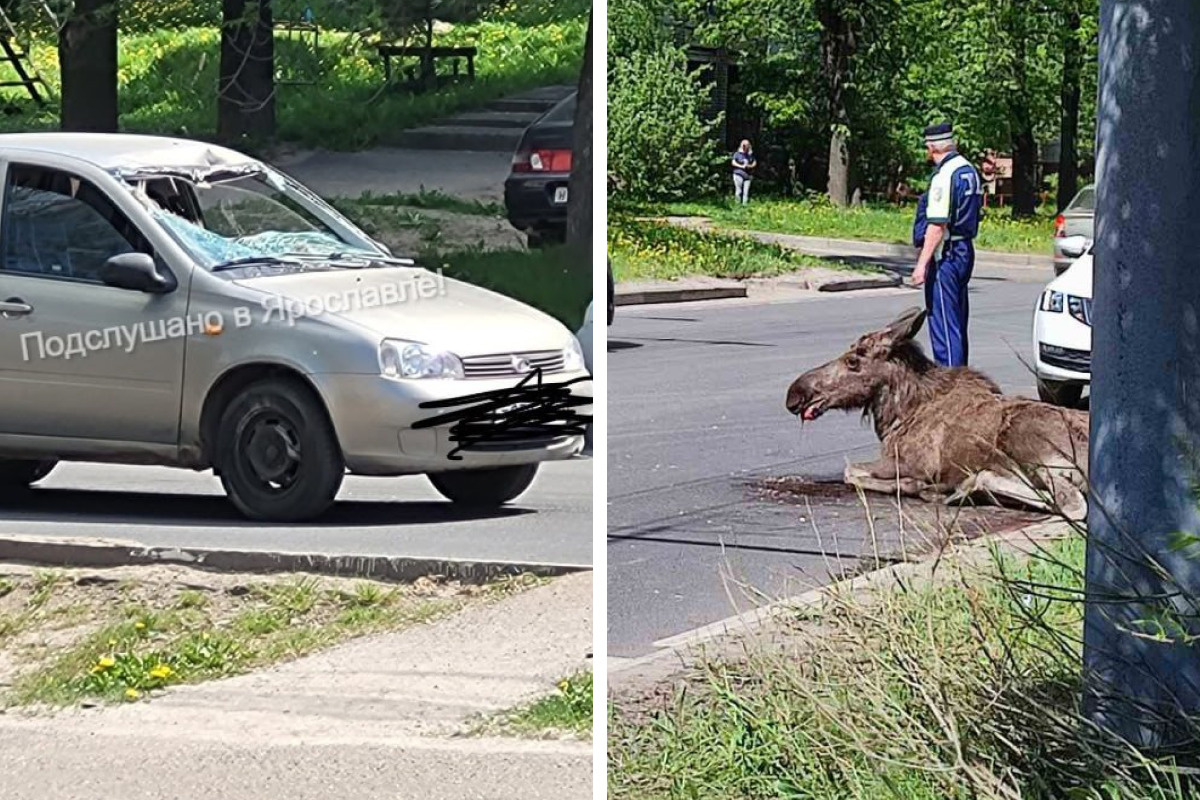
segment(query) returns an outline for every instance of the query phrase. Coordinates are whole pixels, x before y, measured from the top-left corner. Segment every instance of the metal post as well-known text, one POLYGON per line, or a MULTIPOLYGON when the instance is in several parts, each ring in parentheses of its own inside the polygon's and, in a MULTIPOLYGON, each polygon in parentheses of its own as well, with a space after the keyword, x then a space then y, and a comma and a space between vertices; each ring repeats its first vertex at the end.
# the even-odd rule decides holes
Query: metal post
POLYGON ((1200 713, 1200 645, 1185 641, 1200 628, 1200 553, 1194 545, 1181 550, 1179 532, 1198 534, 1196 449, 1200 441, 1200 248, 1195 240, 1200 228, 1200 5, 1193 0, 1101 0, 1096 232, 1090 474, 1093 485, 1088 517, 1087 594, 1084 641, 1084 712, 1107 730, 1153 752, 1196 747, 1200 738, 1184 717, 1200 713))

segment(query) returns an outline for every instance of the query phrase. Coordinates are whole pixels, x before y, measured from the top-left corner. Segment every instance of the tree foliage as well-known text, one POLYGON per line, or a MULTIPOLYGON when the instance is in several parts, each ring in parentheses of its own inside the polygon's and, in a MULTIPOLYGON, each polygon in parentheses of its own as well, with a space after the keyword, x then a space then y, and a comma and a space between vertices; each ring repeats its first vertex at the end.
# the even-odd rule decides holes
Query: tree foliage
POLYGON ((664 19, 683 25, 693 43, 724 46, 737 53, 741 92, 762 126, 757 152, 777 151, 796 162, 811 188, 826 191, 838 180, 837 199, 845 200, 856 188, 882 195, 901 180, 918 182, 928 174, 920 134, 924 125, 943 120, 954 121, 962 150, 974 156, 989 150, 1016 154, 1024 178, 1022 211, 1030 211, 1037 187, 1032 181, 1040 144, 1055 141, 1064 129, 1063 99, 1072 97, 1070 78, 1064 85, 1064 65, 1074 53, 1079 68, 1077 158, 1087 163, 1094 135, 1098 0, 676 0, 640 4, 620 0, 609 5, 617 10, 619 27, 610 33, 610 58, 673 41, 675 33, 664 19), (835 164, 838 152, 845 152, 845 164, 835 164))

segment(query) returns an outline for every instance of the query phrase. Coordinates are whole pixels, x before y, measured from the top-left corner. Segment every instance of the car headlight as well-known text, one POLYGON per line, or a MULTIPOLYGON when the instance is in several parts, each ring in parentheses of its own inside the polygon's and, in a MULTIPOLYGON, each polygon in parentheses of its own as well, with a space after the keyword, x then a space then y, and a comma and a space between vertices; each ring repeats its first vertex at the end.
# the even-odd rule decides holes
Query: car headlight
POLYGON ((423 344, 401 340, 385 339, 380 344, 379 357, 381 374, 386 377, 400 379, 416 379, 439 378, 460 379, 464 377, 463 366, 460 358, 455 354, 423 344))
POLYGON ((564 371, 582 371, 586 369, 585 359, 579 341, 574 337, 571 338, 563 352, 564 359, 563 364, 564 371))
POLYGON ((1064 293, 1052 290, 1045 290, 1042 295, 1040 305, 1042 311, 1057 313, 1062 313, 1064 305, 1064 293))

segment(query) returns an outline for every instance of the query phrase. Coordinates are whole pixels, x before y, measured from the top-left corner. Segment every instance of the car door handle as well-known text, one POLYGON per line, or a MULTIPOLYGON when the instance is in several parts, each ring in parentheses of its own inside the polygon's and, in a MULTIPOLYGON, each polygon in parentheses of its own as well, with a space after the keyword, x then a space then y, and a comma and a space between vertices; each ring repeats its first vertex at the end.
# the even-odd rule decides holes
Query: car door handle
POLYGON ((20 298, 13 297, 0 302, 0 316, 8 318, 27 315, 33 312, 33 307, 20 298))

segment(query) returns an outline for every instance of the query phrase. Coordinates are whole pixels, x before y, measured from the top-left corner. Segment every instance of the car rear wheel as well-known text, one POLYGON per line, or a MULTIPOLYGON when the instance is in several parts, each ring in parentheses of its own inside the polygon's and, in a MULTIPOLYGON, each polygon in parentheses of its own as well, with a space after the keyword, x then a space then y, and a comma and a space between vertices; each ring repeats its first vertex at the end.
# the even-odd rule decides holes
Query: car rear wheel
POLYGON ((1078 407, 1082 399, 1083 385, 1078 383, 1074 383, 1047 381, 1039 381, 1038 386, 1039 398, 1044 402, 1060 406, 1072 408, 1078 407))
POLYGON ((427 476, 435 489, 446 498, 460 505, 471 507, 497 507, 515 499, 527 490, 535 478, 538 468, 537 464, 524 465, 486 469, 431 473, 427 476))
POLYGON ((0 460, 0 487, 11 488, 20 488, 29 486, 47 476, 56 465, 57 461, 25 460, 0 460))
POLYGON ((216 438, 218 472, 225 491, 235 506, 246 516, 255 519, 284 522, 312 519, 327 510, 333 502, 344 476, 345 468, 339 444, 323 407, 311 389, 296 380, 273 378, 252 384, 232 400, 221 415, 216 438))

